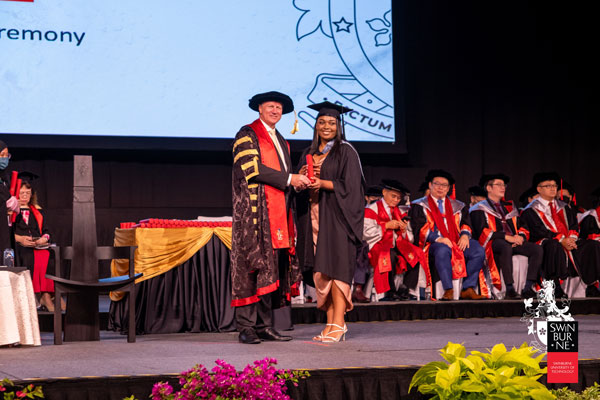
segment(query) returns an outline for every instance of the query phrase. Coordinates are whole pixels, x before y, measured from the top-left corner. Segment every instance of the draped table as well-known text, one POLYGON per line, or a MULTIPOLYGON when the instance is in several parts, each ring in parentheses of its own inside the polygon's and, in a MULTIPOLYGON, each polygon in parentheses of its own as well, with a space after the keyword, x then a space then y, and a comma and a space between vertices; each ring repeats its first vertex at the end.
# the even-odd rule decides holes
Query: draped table
POLYGON ((0 268, 0 346, 17 344, 39 346, 41 345, 40 332, 39 328, 35 297, 30 273, 27 269, 21 268, 0 268))
MULTIPOLYGON (((191 332, 221 332, 234 330, 234 313, 231 307, 230 255, 231 241, 231 227, 138 228, 115 229, 114 246, 137 246, 135 254, 135 273, 143 273, 142 277, 136 280, 136 334, 191 332)), ((121 293, 112 292, 108 328, 126 333, 129 299, 121 293)), ((114 260, 111 266, 112 276, 126 275, 128 270, 127 260, 114 260)))

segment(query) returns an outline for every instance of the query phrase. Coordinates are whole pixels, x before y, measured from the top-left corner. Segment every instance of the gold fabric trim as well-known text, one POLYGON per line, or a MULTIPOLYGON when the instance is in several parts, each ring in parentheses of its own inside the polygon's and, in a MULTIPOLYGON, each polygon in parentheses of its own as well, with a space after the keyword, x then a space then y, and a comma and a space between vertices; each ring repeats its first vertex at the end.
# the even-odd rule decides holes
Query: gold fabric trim
POLYGON ((250 194, 250 199, 251 201, 256 200, 258 199, 258 195, 256 194, 250 194))
MULTIPOLYGON (((185 262, 209 242, 214 233, 230 250, 232 243, 232 227, 190 227, 188 228, 151 228, 115 229, 114 246, 138 246, 135 252, 135 273, 143 273, 143 276, 137 279, 136 284, 162 274, 185 262)), ((128 260, 113 260, 111 264, 111 276, 122 276, 128 274, 128 260)), ((110 292, 110 299, 117 302, 123 298, 125 292, 110 292)))
POLYGON ((257 207, 256 206, 252 206, 251 208, 253 213, 256 213, 257 211, 257 207))
POLYGON ((258 187, 258 184, 254 183, 256 184, 249 184, 248 187, 249 189, 253 189, 258 187))
POLYGON ((259 153, 258 152, 256 149, 249 149, 239 152, 234 158, 234 164, 236 163, 239 158, 249 155, 257 155, 257 157, 259 153))
POLYGON ((252 143, 252 139, 248 136, 246 136, 239 139, 235 142, 233 147, 233 151, 235 151, 236 147, 241 144, 247 142, 248 142, 252 143))

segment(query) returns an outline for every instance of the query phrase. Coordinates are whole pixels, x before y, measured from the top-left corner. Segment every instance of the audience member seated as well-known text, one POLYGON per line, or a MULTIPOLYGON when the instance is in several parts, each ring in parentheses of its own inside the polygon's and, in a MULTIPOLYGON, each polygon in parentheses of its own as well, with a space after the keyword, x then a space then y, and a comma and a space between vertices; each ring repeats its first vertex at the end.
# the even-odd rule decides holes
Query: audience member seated
POLYGON ((413 201, 410 212, 410 223, 415 236, 415 243, 423 248, 429 265, 433 262, 443 286, 444 292, 441 300, 452 300, 454 296, 452 280, 464 277, 460 299, 485 299, 485 296, 476 293, 475 288, 478 282, 479 273, 482 268, 485 257, 484 251, 477 241, 471 238, 471 230, 468 211, 462 202, 447 197, 448 192, 455 181, 451 174, 442 170, 430 170, 425 180, 429 183, 430 195, 413 201))
POLYGON ((526 298, 536 297, 532 287, 538 281, 543 255, 542 247, 527 241, 530 232, 521 224, 518 211, 512 202, 504 201, 506 189, 509 182, 509 177, 503 174, 492 174, 481 177, 480 185, 485 188, 487 196, 485 200, 479 202, 470 208, 470 213, 474 237, 478 239, 480 244, 486 249, 486 255, 490 272, 495 273, 501 271, 506 287, 506 299, 516 299, 520 297, 514 288, 513 269, 513 255, 525 255, 528 259, 527 280, 521 295, 526 298))
POLYGON ((479 186, 473 186, 469 187, 468 192, 470 196, 470 207, 486 199, 487 197, 487 193, 483 187, 479 186))
POLYGON ((519 198, 519 202, 520 206, 519 210, 521 211, 535 199, 539 197, 539 195, 536 188, 529 188, 521 194, 519 198))
POLYGON ((37 203, 36 195, 31 182, 39 176, 28 172, 21 172, 18 177, 23 180, 19 194, 20 212, 13 225, 13 229, 16 245, 15 254, 18 265, 28 267, 31 272, 34 292, 41 295, 39 300, 42 307, 52 312, 54 308, 52 296, 54 292, 54 285, 53 281, 45 277, 49 263, 52 262, 48 248, 50 237, 50 233, 41 208, 37 203))
POLYGON ((374 283, 377 293, 386 293, 382 301, 391 301, 404 300, 409 298, 416 299, 419 276, 419 265, 423 264, 424 255, 421 249, 412 244, 414 238, 408 222, 408 212, 409 206, 403 205, 405 197, 410 193, 403 184, 396 180, 383 180, 383 198, 365 208, 365 218, 363 239, 368 243, 370 264, 373 268, 374 283), (403 279, 400 287, 396 287, 395 276, 403 274, 403 279))
POLYGON ((556 199, 560 177, 554 172, 535 173, 532 186, 537 188, 539 197, 531 202, 523 211, 521 216, 530 233, 530 241, 543 246, 542 278, 555 280, 555 297, 567 297, 560 285, 560 280, 570 277, 579 276, 587 286, 586 295, 596 297, 598 290, 595 285, 600 275, 600 246, 600 242, 579 240, 578 225, 573 213, 569 211, 565 202, 556 199))

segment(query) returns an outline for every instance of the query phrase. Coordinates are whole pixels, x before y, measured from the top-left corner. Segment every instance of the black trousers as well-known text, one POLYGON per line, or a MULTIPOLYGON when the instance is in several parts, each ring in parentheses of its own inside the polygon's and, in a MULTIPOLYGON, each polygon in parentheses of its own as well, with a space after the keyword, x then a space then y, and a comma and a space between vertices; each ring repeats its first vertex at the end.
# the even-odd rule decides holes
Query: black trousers
POLYGON ((527 280, 531 280, 536 281, 540 275, 540 271, 543 259, 543 250, 541 246, 531 242, 525 242, 521 245, 512 247, 512 244, 502 239, 492 240, 492 250, 494 255, 494 259, 503 276, 506 285, 514 284, 513 273, 513 266, 512 255, 523 255, 528 257, 528 263, 527 280))
MULTIPOLYGON (((416 263, 415 267, 411 267, 410 264, 407 264, 407 270, 404 274, 403 284, 409 289, 413 289, 417 287, 419 275, 419 269, 420 265, 416 263)), ((392 270, 388 274, 388 278, 391 290, 392 291, 396 291, 394 280, 395 276, 395 266, 397 265, 399 257, 403 257, 395 247, 390 250, 390 257, 391 265, 393 266, 392 270)))
MULTIPOLYGON (((265 329, 273 327, 273 308, 278 308, 284 305, 285 299, 279 289, 274 292, 259 296, 259 301, 245 306, 235 307, 235 317, 236 327, 239 332, 248 329, 252 329, 258 332, 264 331, 265 329)), ((279 274, 280 287, 287 287, 287 270, 289 266, 289 258, 288 249, 282 249, 280 250, 275 250, 275 256, 274 258, 279 274)))

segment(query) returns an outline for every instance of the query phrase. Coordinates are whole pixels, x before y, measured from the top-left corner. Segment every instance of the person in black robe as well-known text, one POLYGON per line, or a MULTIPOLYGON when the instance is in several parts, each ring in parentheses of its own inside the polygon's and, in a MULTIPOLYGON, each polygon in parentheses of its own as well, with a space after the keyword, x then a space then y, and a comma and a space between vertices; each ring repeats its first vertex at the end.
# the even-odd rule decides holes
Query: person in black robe
POLYGON ((12 243, 9 225, 9 212, 19 212, 19 206, 17 198, 11 195, 10 190, 9 174, 7 168, 11 157, 7 145, 2 141, 0 141, 0 216, 3 220, 0 220, 0 253, 3 253, 5 249, 9 249, 12 248, 12 243))
MULTIPOLYGON (((599 218, 600 208, 600 187, 591 192, 594 200, 593 204, 593 208, 581 214, 578 214, 578 218, 580 231, 578 242, 578 246, 581 252, 581 259, 582 263, 589 263, 592 265, 583 265, 584 270, 591 269, 600 268, 600 256, 598 252, 600 249, 600 222, 599 218)), ((586 292, 586 297, 600 297, 600 292, 595 284, 587 285, 586 292)))
POLYGON ((23 180, 19 194, 20 212, 17 216, 12 228, 15 238, 15 254, 18 265, 25 266, 30 270, 34 291, 39 297, 40 305, 50 312, 54 311, 53 295, 54 291, 54 284, 52 280, 45 278, 49 266, 53 261, 47 248, 50 241, 50 231, 43 211, 37 203, 37 197, 31 182, 39 176, 25 171, 19 173, 18 177, 23 180))
POLYGON ((293 102, 286 94, 272 91, 255 95, 249 100, 249 107, 259 113, 259 118, 250 124, 243 126, 237 134, 233 146, 232 192, 233 212, 231 262, 232 304, 235 309, 235 319, 240 343, 257 344, 264 340, 288 341, 293 337, 279 334, 273 327, 273 310, 288 304, 288 297, 292 285, 300 281, 301 277, 294 248, 294 230, 290 195, 292 188, 301 189, 311 183, 306 176, 290 173, 292 168, 288 143, 274 127, 283 114, 293 111, 293 102))
POLYGON ((345 139, 340 115, 351 109, 328 102, 308 106, 319 111, 315 125, 312 145, 303 152, 298 167, 301 174, 307 174, 313 181, 308 190, 300 192, 297 197, 298 233, 297 251, 302 269, 306 272, 311 272, 317 291, 317 307, 327 312, 327 324, 320 334, 314 340, 326 342, 337 342, 344 337, 347 330, 344 320, 344 313, 353 308, 350 289, 355 271, 358 251, 362 245, 364 217, 364 179, 358 153, 345 139), (307 156, 310 161, 307 165, 307 156))
POLYGON ((599 260, 600 256, 600 243, 593 241, 582 242, 579 238, 579 228, 574 213, 570 210, 565 202, 556 199, 557 192, 560 182, 560 178, 556 172, 543 172, 534 175, 532 187, 536 187, 540 196, 534 200, 523 210, 521 217, 529 229, 530 233, 530 240, 542 246, 544 251, 542 266, 542 278, 555 280, 555 298, 567 296, 561 288, 559 280, 578 275, 587 286, 586 295, 595 296, 595 284, 600 276, 599 260))

